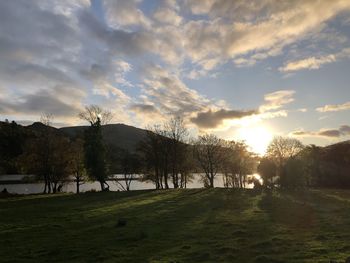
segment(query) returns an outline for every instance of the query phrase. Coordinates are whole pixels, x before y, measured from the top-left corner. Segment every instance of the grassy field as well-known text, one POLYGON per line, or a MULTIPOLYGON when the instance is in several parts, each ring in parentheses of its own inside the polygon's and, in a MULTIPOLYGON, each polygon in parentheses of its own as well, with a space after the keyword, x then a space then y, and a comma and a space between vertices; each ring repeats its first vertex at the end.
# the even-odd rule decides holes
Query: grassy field
POLYGON ((228 189, 194 189, 184 190, 120 192, 49 195, 38 195, 6 198, 0 199, 0 262, 154 262, 331 262, 344 262, 350 255, 350 191, 322 190, 315 190, 302 193, 275 193, 271 195, 257 194, 250 190, 243 191, 228 189), (126 220, 126 226, 118 226, 119 219, 126 220))

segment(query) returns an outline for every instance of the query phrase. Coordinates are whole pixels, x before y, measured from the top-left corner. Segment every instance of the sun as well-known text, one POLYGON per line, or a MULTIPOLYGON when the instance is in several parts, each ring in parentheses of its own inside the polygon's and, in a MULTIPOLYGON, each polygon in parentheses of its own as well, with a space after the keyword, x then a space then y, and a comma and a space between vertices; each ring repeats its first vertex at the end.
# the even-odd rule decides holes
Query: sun
POLYGON ((266 127, 262 125, 257 125, 259 126, 248 126, 240 128, 237 135, 238 139, 241 140, 245 141, 247 145, 251 148, 252 151, 262 156, 263 155, 265 154, 268 146, 273 137, 273 135, 271 131, 266 127))

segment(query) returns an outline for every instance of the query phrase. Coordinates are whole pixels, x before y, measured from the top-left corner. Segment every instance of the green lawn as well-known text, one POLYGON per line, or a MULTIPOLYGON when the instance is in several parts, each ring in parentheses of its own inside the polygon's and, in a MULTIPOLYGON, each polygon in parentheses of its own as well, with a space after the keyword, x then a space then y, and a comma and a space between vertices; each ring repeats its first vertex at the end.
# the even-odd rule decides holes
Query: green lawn
POLYGON ((12 262, 16 261, 31 262, 195 262, 331 262, 344 262, 350 255, 350 191, 320 190, 290 194, 285 193, 263 194, 256 194, 251 190, 242 191, 229 189, 195 189, 185 190, 120 192, 98 193, 24 196, 0 199, 0 262, 12 262), (119 218, 127 221, 126 226, 117 226, 119 218))

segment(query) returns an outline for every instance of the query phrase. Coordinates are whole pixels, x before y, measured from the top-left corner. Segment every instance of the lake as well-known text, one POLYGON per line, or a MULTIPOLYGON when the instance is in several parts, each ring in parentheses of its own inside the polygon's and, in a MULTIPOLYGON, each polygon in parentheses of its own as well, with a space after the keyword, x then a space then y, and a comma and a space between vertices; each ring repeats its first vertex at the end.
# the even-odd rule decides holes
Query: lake
MULTIPOLYGON (((44 184, 42 183, 5 184, 1 184, 1 180, 20 180, 25 176, 21 175, 2 175, 0 178, 0 191, 6 188, 8 192, 12 193, 21 194, 29 194, 42 193, 44 188, 44 184)), ((130 186, 130 190, 134 190, 155 189, 155 185, 151 182, 146 182, 137 180, 133 180, 130 186)), ((99 182, 86 182, 80 186, 80 191, 82 192, 94 190, 98 191, 100 190, 100 186, 99 182)), ((203 188, 203 183, 201 180, 201 176, 197 174, 193 180, 193 181, 187 184, 187 188, 203 188)), ((107 181, 110 186, 110 191, 121 191, 123 190, 119 183, 124 185, 125 187, 125 181, 120 181, 118 183, 114 181, 107 181)), ((68 182, 63 185, 62 192, 76 192, 76 182, 68 182)), ((222 176, 218 175, 215 179, 215 186, 219 187, 223 187, 223 180, 222 176)), ((170 182, 169 187, 174 186, 170 182)), ((116 175, 117 177, 121 177, 123 175, 116 175)))
MULTIPOLYGON (((21 180, 25 175, 0 175, 0 193, 5 187, 9 193, 22 194, 33 194, 42 193, 44 188, 44 184, 42 183, 5 184, 1 184, 1 181, 7 180, 21 180)), ((155 185, 151 182, 146 182, 137 180, 133 180, 130 186, 130 190, 136 190, 155 189, 155 185)), ((80 192, 84 192, 93 190, 100 191, 100 186, 99 182, 86 182, 80 186, 80 192)), ((203 188, 204 186, 200 174, 194 174, 194 178, 191 182, 187 183, 187 188, 203 188)), ((62 190, 64 192, 69 192, 76 193, 76 182, 68 182, 63 185, 62 190)), ((124 191, 117 182, 113 181, 107 181, 110 186, 110 191, 124 191)), ((215 177, 214 184, 215 187, 224 187, 223 180, 223 176, 219 174, 215 177)), ((169 187, 173 189, 173 185, 169 179, 169 187)), ((124 186, 125 188, 125 181, 119 181, 124 186)), ((247 189, 253 187, 252 185, 247 185, 247 189)), ((121 179, 122 175, 115 175, 117 177, 121 179)))

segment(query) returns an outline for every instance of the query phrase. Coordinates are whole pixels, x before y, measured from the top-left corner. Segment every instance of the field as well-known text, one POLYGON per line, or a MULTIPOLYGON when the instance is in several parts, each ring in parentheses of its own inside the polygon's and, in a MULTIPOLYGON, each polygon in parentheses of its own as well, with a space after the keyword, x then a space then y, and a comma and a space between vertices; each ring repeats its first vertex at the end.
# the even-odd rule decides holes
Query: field
POLYGON ((350 191, 340 190, 312 190, 308 192, 260 194, 250 190, 214 189, 194 189, 186 190, 116 192, 99 193, 21 196, 0 199, 0 262, 194 262, 332 262, 344 262, 350 255, 350 191))

